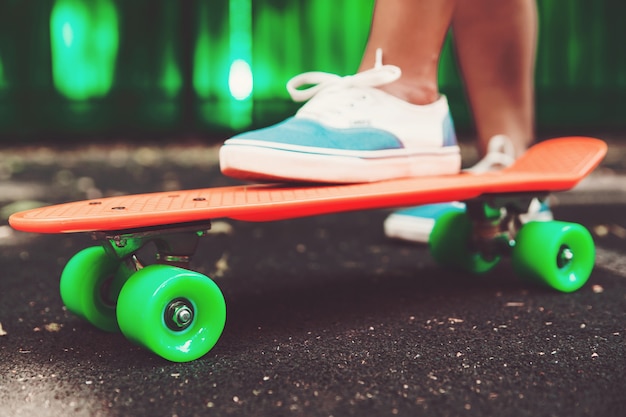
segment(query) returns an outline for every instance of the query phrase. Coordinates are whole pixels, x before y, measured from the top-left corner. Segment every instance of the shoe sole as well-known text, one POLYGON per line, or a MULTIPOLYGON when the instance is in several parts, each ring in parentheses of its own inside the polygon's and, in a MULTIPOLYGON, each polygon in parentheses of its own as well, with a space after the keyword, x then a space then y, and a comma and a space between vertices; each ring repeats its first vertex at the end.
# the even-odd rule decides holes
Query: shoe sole
POLYGON ((330 155, 296 152, 269 148, 240 145, 224 145, 220 150, 220 167, 223 174, 235 178, 248 180, 290 181, 336 183, 354 183, 373 182, 405 177, 447 175, 455 174, 460 171, 461 157, 458 147, 447 147, 437 151, 419 154, 407 154, 384 157, 363 158, 346 155, 330 155))

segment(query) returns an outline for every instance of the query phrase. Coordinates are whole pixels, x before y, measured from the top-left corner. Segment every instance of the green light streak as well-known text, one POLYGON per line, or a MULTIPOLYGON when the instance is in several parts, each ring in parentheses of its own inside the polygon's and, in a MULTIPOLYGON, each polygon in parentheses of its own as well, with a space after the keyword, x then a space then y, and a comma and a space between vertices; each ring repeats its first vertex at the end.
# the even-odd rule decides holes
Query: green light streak
POLYGON ((74 35, 71 24, 69 22, 65 22, 62 27, 62 37, 65 47, 70 48, 72 45, 74 39, 74 35))
POLYGON ((199 4, 196 17, 197 33, 196 42, 194 47, 193 68, 193 85, 197 95, 203 99, 216 98, 227 100, 231 99, 228 87, 228 80, 230 68, 230 39, 228 19, 228 3, 224 2, 216 4, 210 0, 201 0, 199 4))
POLYGON ((308 51, 311 46, 309 42, 303 42, 302 32, 306 30, 299 27, 299 17, 301 13, 305 12, 302 8, 300 2, 286 2, 280 7, 272 7, 268 5, 255 10, 255 22, 253 34, 254 44, 254 64, 253 68, 254 78, 254 93, 256 99, 273 99, 277 97, 289 99, 284 86, 287 80, 300 72, 304 72, 303 57, 309 57, 308 51))
POLYGON ((229 35, 230 64, 228 85, 231 98, 231 112, 230 125, 235 129, 249 125, 251 121, 252 105, 252 98, 254 83, 251 67, 252 55, 252 9, 251 0, 229 0, 229 35))
POLYGON ((208 15, 206 2, 201 2, 198 11, 199 18, 197 23, 198 31, 198 35, 194 49, 193 76, 193 86, 195 91, 198 96, 205 99, 210 97, 213 88, 210 53, 211 53, 211 38, 207 16, 208 15))
POLYGON ((79 0, 55 0, 50 18, 50 32, 53 82, 57 90, 69 99, 80 100, 101 97, 108 93, 114 81, 115 65, 119 41, 117 12, 113 0, 92 0, 88 2, 79 0))
POLYGON ((163 65, 163 69, 160 81, 160 87, 169 98, 177 96, 182 89, 183 83, 181 71, 175 59, 173 40, 169 40, 166 46, 166 50, 163 56, 164 60, 163 65))
MULTIPOLYGON (((162 30, 165 37, 165 41, 164 50, 162 55, 161 72, 159 82, 159 88, 164 92, 167 97, 171 98, 175 97, 181 92, 183 85, 183 78, 180 67, 177 61, 175 47, 176 31, 178 30, 175 19, 171 18, 165 20, 162 30)), ((164 5, 167 16, 176 16, 176 4, 173 2, 165 2, 164 5)))
POLYGON ((250 97, 253 89, 253 77, 250 65, 244 60, 240 59, 236 59, 231 65, 229 77, 229 89, 231 96, 237 100, 245 100, 250 97))
POLYGON ((244 100, 251 96, 253 84, 251 71, 246 72, 241 70, 246 66, 250 67, 252 56, 252 13, 250 0, 230 0, 229 5, 229 25, 230 37, 229 41, 231 59, 230 60, 229 90, 232 97, 238 100, 244 100), (247 76, 251 78, 247 80, 242 78, 247 76), (244 84, 243 88, 240 84, 244 84), (232 90, 236 89, 236 93, 232 90), (248 90, 247 94, 243 94, 248 90))

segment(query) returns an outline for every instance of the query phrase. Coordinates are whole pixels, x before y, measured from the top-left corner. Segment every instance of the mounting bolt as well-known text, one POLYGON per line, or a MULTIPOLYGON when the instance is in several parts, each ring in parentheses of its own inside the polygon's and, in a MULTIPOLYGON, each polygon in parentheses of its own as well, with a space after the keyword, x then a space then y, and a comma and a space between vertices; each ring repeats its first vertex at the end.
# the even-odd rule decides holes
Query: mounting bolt
POLYGON ((183 327, 192 321, 193 315, 192 311, 186 306, 176 308, 173 320, 178 326, 183 327))

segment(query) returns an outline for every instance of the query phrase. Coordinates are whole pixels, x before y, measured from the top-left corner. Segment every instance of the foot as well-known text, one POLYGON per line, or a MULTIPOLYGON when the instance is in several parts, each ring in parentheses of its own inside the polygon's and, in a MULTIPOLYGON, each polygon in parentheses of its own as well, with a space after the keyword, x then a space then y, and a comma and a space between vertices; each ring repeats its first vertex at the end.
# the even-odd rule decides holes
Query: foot
MULTIPOLYGON (((384 230, 387 237, 418 243, 428 243, 431 231, 437 219, 446 213, 453 211, 465 211, 465 204, 458 202, 445 203, 419 206, 398 210, 386 218, 384 224, 384 230)), ((487 155, 475 165, 465 171, 480 173, 505 168, 514 162, 515 149, 509 139, 503 135, 493 136, 489 143, 487 155)), ((533 221, 548 221, 553 219, 552 213, 547 203, 534 199, 531 203, 528 213, 520 216, 522 223, 533 221)))
POLYGON ((292 78, 286 86, 294 101, 307 101, 295 115, 280 123, 270 127, 243 133, 226 140, 220 151, 220 168, 225 175, 246 180, 297 181, 343 183, 370 182, 406 177, 453 174, 460 170, 461 158, 446 98, 442 95, 436 102, 426 105, 413 105, 375 87, 387 85, 400 77, 400 68, 389 65, 382 66, 347 77, 317 72, 305 73, 292 78))

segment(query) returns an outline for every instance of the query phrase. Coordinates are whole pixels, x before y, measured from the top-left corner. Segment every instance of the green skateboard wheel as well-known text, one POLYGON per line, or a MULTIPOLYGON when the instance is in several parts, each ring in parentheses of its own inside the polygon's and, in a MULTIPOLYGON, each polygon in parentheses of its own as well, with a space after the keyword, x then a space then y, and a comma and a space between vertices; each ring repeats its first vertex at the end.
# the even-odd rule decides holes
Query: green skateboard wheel
POLYGON ((495 267, 500 260, 500 256, 497 256, 492 259, 487 259, 477 251, 473 251, 470 247, 470 243, 472 235, 472 224, 467 214, 463 212, 450 212, 442 215, 436 222, 431 233, 429 240, 430 251, 433 258, 438 264, 445 267, 449 267, 477 274, 485 273, 495 267))
POLYGON ((145 347, 163 358, 175 362, 192 361, 206 354, 214 346, 221 335, 225 325, 226 309, 224 298, 217 285, 209 278, 199 273, 167 265, 151 265, 135 273, 123 287, 119 297, 117 309, 117 318, 122 333, 130 340, 145 347))
POLYGON ((68 310, 81 317, 100 329, 112 332, 119 331, 115 311, 118 295, 123 284, 132 273, 119 259, 108 256, 103 247, 97 246, 82 250, 69 260, 62 273, 60 283, 60 289, 61 297, 68 310))
POLYGON ((543 284, 562 292, 572 292, 578 290, 587 282, 595 262, 595 249, 593 239, 588 230, 579 224, 554 221, 552 222, 531 222, 524 225, 520 230, 516 238, 517 242, 512 254, 512 261, 514 269, 522 278, 543 284))

